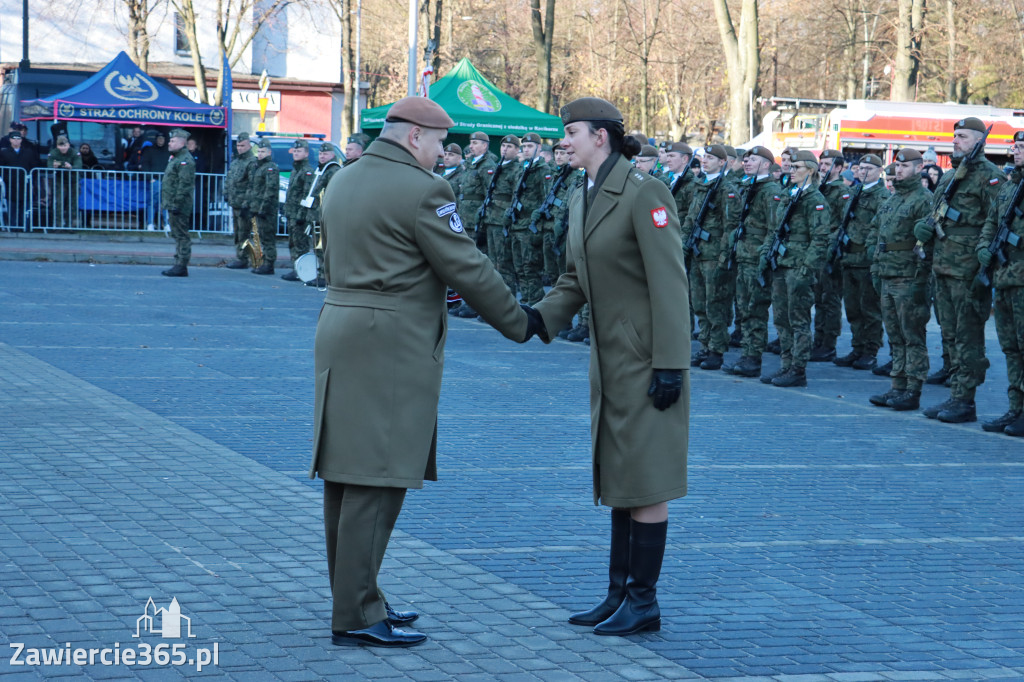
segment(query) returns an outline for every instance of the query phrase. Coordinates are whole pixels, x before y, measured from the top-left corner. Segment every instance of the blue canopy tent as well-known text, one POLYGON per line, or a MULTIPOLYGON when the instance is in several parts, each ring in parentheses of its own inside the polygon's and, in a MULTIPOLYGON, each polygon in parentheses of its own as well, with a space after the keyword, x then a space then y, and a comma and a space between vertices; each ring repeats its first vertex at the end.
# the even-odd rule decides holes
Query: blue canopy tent
POLYGON ((227 127, 226 108, 195 103, 148 76, 133 63, 123 50, 101 70, 80 84, 51 97, 22 101, 21 118, 25 120, 39 120, 43 119, 166 126, 201 127, 223 129, 227 127))

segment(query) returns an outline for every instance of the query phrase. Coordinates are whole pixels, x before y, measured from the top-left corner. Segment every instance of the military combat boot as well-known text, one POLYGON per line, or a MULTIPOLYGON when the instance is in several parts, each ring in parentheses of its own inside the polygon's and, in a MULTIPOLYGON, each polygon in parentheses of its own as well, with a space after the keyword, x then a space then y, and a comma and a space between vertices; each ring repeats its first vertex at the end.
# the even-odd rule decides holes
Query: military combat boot
POLYGON ((773 354, 781 355, 781 342, 779 338, 776 338, 768 343, 766 347, 766 351, 773 354))
POLYGON ((691 359, 691 366, 697 367, 701 366, 701 364, 708 356, 710 352, 706 349, 702 348, 694 354, 691 359))
POLYGON ((742 347, 742 332, 741 328, 737 326, 730 335, 729 346, 734 348, 738 348, 742 347))
POLYGON ((570 323, 567 327, 558 332, 557 336, 562 339, 566 339, 570 333, 576 331, 578 327, 573 327, 570 323))
POLYGON ((807 383, 805 367, 790 367, 788 372, 772 380, 772 385, 779 387, 806 387, 807 383))
POLYGON ((896 389, 894 388, 885 393, 874 395, 869 397, 869 402, 872 404, 877 406, 888 407, 888 401, 899 396, 905 391, 902 389, 896 389))
POLYGON ((585 324, 581 324, 578 329, 571 332, 565 337, 572 342, 582 342, 589 338, 589 326, 585 324))
POLYGON ((833 361, 834 364, 841 367, 852 367, 855 362, 860 358, 861 354, 854 350, 844 356, 835 358, 833 361))
POLYGON ((834 348, 829 348, 822 346, 817 346, 811 350, 809 360, 812 362, 826 362, 833 361, 836 357, 836 352, 834 348))
POLYGON ((472 307, 465 303, 460 306, 458 313, 457 312, 458 317, 465 319, 474 319, 479 317, 479 315, 472 307))
POLYGON ((936 419, 939 413, 951 406, 954 400, 951 398, 941 403, 924 409, 923 414, 930 419, 936 419))
POLYGON ((872 371, 873 374, 880 376, 888 376, 891 374, 892 366, 892 360, 890 359, 886 364, 876 366, 872 371))
POLYGON ((187 267, 185 265, 176 263, 169 269, 162 271, 162 275, 169 277, 187 277, 188 275, 187 267))
POLYGON ((226 264, 226 268, 231 269, 247 269, 249 266, 248 262, 244 259, 237 259, 226 264))
POLYGON ((295 282, 300 281, 300 279, 295 271, 293 269, 287 273, 283 274, 281 277, 282 280, 295 282))
POLYGON ((977 420, 975 402, 964 400, 952 400, 950 406, 938 413, 937 418, 941 421, 947 423, 959 423, 972 422, 977 420))
POLYGON ((945 383, 950 377, 950 370, 947 364, 944 363, 940 369, 929 375, 925 381, 926 384, 933 385, 940 385, 945 383))
POLYGON ((871 370, 877 365, 876 356, 867 354, 862 354, 852 364, 852 368, 856 370, 871 370))
POLYGON ((769 375, 765 375, 760 377, 760 381, 765 384, 772 384, 775 379, 784 375, 789 372, 790 367, 781 367, 774 373, 769 375))
POLYGON ((902 392, 888 401, 887 406, 895 411, 906 411, 919 409, 921 392, 920 390, 915 391, 907 390, 902 392))
POLYGON ((263 264, 258 267, 254 268, 250 270, 253 274, 264 275, 269 275, 274 274, 274 265, 268 262, 264 262, 263 264))
POLYGON ((1005 427, 1003 432, 1008 435, 1016 437, 1024 437, 1024 413, 1014 421, 1005 427))
POLYGON ((736 376, 749 377, 756 377, 760 375, 761 367, 762 363, 760 358, 745 356, 740 359, 738 363, 726 369, 728 373, 736 376))
POLYGON ((992 420, 988 421, 982 423, 982 429, 987 432, 1004 432, 1005 428, 1021 417, 1022 411, 1015 411, 1011 409, 1003 415, 992 420))
POLYGON ((709 352, 699 365, 702 370, 717 370, 721 369, 723 362, 723 358, 722 354, 714 352, 709 352))

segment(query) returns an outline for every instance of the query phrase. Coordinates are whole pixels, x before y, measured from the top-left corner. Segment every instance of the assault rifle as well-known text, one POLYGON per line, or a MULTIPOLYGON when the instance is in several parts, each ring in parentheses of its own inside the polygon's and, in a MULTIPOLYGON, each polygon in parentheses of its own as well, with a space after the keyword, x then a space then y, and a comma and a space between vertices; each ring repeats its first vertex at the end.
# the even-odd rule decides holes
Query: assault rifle
POLYGON ((488 207, 493 202, 493 194, 499 177, 507 164, 503 164, 500 160, 494 170, 485 194, 484 200, 478 212, 477 229, 478 233, 483 227, 483 223, 486 217, 488 207))
POLYGON ((750 213, 757 188, 756 183, 756 177, 751 177, 750 182, 746 189, 744 196, 744 204, 740 216, 738 225, 733 234, 733 243, 730 249, 726 265, 726 270, 731 270, 735 263, 739 242, 745 239, 745 223, 750 213))
MULTIPOLYGON (((536 145, 536 148, 532 157, 524 168, 512 195, 510 205, 506 211, 505 216, 514 222, 518 217, 522 207, 521 195, 524 187, 525 181, 529 173, 534 167, 534 162, 539 154, 540 145, 536 145)), ((537 229, 535 225, 531 224, 530 228, 532 232, 536 233, 537 229)), ((504 232, 507 237, 508 231, 507 226, 504 232)))
MULTIPOLYGON (((776 231, 767 253, 767 260, 769 268, 773 271, 777 269, 779 258, 785 254, 787 250, 786 244, 791 230, 789 223, 795 208, 808 183, 809 179, 791 195, 791 199, 776 231)), ((758 273, 758 282, 760 286, 765 287, 766 283, 763 270, 758 273)))
POLYGON ((1024 212, 1019 206, 1021 198, 1024 193, 1024 178, 1022 178, 1016 188, 1007 208, 1001 217, 996 234, 986 248, 992 254, 993 259, 987 267, 980 269, 974 280, 985 288, 991 287, 993 274, 997 267, 1006 263, 1008 259, 1004 251, 1006 244, 1016 247, 1021 241, 1020 237, 1010 229, 1014 219, 1024 216, 1024 212))
MULTIPOLYGON (((542 217, 549 220, 552 218, 551 209, 554 206, 560 206, 562 202, 556 197, 557 193, 565 183, 568 177, 574 170, 566 163, 553 183, 539 210, 542 217)), ((531 232, 537 233, 536 220, 531 220, 529 227, 531 232)))
MULTIPOLYGON (((990 125, 983 136, 975 145, 967 156, 963 158, 955 171, 951 180, 944 190, 935 208, 927 220, 927 224, 933 231, 938 240, 944 240, 946 236, 941 220, 946 219, 953 223, 959 220, 961 213, 950 206, 950 202, 953 198, 962 180, 966 177, 969 163, 975 159, 983 150, 988 136, 994 125, 990 125)), ((913 251, 923 260, 926 256, 923 243, 918 239, 913 251)))
POLYGON ((708 209, 713 207, 712 198, 719 188, 725 176, 725 172, 720 172, 718 176, 713 182, 706 194, 699 210, 692 222, 692 228, 684 246, 684 251, 690 259, 701 254, 699 243, 706 240, 710 237, 710 233, 703 229, 702 225, 708 209))
POLYGON ((851 221, 855 216, 855 211, 863 190, 864 184, 859 184, 854 190, 847 204, 843 219, 839 227, 836 239, 830 247, 828 253, 826 264, 826 270, 828 274, 832 274, 836 263, 842 259, 845 253, 845 248, 849 245, 850 239, 848 232, 848 228, 851 221))

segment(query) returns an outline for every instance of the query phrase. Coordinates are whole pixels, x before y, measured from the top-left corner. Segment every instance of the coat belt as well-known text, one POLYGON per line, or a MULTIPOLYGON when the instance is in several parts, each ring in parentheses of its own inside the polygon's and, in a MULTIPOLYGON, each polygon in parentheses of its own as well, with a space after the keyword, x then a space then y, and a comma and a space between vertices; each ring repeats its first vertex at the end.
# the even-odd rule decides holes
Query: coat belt
POLYGON ((398 293, 353 289, 329 286, 325 299, 326 304, 341 306, 362 307, 395 311, 399 309, 401 297, 398 293))

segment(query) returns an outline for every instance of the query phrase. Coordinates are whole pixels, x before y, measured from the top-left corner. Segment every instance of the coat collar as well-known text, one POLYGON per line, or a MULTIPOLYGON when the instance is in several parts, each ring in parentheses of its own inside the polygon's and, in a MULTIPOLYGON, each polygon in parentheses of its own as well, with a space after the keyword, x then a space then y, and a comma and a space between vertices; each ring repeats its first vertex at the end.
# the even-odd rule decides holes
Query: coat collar
POLYGON ((367 148, 363 155, 367 155, 379 157, 391 161, 401 163, 411 166, 424 172, 430 174, 429 170, 423 168, 412 155, 410 152, 401 145, 385 138, 376 138, 367 148))
POLYGON ((623 157, 619 156, 608 171, 602 183, 592 191, 597 193, 587 210, 584 228, 584 240, 588 237, 607 214, 615 208, 624 189, 629 173, 634 170, 633 165, 623 157))

